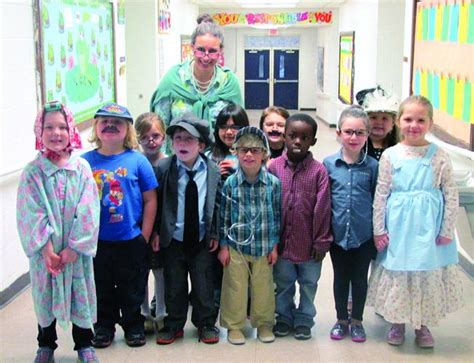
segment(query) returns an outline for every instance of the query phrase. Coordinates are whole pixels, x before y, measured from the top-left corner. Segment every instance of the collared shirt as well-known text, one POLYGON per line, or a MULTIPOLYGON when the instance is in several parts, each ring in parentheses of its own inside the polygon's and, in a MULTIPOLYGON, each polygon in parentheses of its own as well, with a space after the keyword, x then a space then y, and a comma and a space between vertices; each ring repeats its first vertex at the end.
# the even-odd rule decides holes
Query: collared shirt
POLYGON ((262 167, 254 183, 249 183, 241 169, 227 179, 223 188, 220 215, 219 241, 221 246, 230 246, 239 250, 244 254, 259 257, 268 255, 279 241, 280 235, 281 201, 281 188, 280 181, 274 176, 268 173, 266 169, 262 167))
POLYGON ((286 150, 281 157, 275 159, 269 167, 269 171, 280 179, 282 191, 281 245, 279 247, 281 257, 294 263, 306 262, 313 258, 313 252, 327 252, 332 241, 331 228, 331 201, 329 179, 328 174, 322 163, 313 159, 313 154, 309 152, 304 160, 296 164, 289 162, 286 150))
POLYGON ((332 213, 332 230, 335 242, 345 250, 356 248, 373 237, 372 222, 372 207, 378 171, 378 162, 373 158, 369 156, 354 164, 349 164, 344 161, 341 150, 337 153, 330 156, 324 159, 323 163, 327 170, 329 175, 331 187, 332 213))
POLYGON ((178 201, 176 227, 173 236, 174 240, 183 241, 184 225, 185 195, 186 188, 189 178, 186 171, 190 170, 196 171, 194 177, 198 190, 198 199, 199 211, 198 209, 200 223, 199 232, 199 240, 201 241, 204 239, 206 230, 204 210, 207 191, 207 165, 203 158, 199 155, 191 169, 190 169, 177 158, 178 176, 178 201))

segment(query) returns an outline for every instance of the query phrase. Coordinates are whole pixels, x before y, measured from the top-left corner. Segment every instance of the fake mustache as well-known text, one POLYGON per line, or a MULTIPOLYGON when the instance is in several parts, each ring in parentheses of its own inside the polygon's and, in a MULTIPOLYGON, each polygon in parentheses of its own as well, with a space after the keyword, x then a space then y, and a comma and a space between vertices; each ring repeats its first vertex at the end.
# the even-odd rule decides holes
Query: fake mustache
POLYGON ((280 136, 283 134, 277 130, 273 130, 267 133, 269 134, 267 135, 272 136, 280 136))
POLYGON ((109 132, 118 132, 118 130, 115 126, 109 125, 104 128, 103 127, 102 133, 109 132))

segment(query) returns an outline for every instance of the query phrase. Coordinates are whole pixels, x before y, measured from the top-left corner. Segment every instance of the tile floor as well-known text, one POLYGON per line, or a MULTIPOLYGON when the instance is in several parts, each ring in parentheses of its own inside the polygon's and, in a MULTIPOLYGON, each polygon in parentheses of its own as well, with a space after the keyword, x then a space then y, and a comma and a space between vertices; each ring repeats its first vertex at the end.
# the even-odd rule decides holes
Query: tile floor
MULTIPOLYGON (((111 347, 97 352, 102 363, 139 362, 247 362, 385 362, 474 362, 474 282, 464 275, 465 297, 466 307, 446 317, 439 326, 431 329, 437 344, 433 350, 422 350, 415 345, 413 331, 408 330, 405 344, 401 347, 392 347, 385 343, 385 338, 389 325, 370 308, 366 308, 364 324, 369 339, 364 343, 355 343, 348 339, 333 342, 329 337, 329 331, 336 320, 332 292, 332 269, 329 257, 323 261, 323 269, 315 302, 318 312, 315 325, 312 330, 313 338, 308 341, 297 341, 292 337, 278 338, 273 344, 263 344, 256 339, 256 331, 248 327, 245 331, 247 342, 242 346, 234 346, 227 342, 225 330, 221 330, 221 342, 215 345, 206 345, 197 341, 197 332, 189 322, 186 326, 184 338, 168 346, 157 346, 153 337, 149 335, 146 346, 139 348, 129 348, 125 343, 122 332, 119 328, 114 342, 111 347)), ((33 308, 30 288, 26 290, 0 311, 0 362, 32 362, 36 349, 36 321, 33 308)), ((320 123, 314 155, 319 160, 338 149, 334 136, 334 130, 320 123)), ((56 351, 56 363, 75 362, 76 356, 72 349, 73 345, 70 329, 66 332, 58 327, 59 347, 56 351)), ((259 112, 251 112, 250 116, 253 124, 257 123, 259 112)))

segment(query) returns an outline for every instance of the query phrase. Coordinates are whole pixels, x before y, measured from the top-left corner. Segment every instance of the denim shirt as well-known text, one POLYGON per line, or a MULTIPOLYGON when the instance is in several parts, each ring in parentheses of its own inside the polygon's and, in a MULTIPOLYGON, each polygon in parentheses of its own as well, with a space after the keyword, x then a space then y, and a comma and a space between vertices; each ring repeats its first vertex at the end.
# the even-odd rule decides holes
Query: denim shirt
POLYGON ((354 164, 348 164, 343 160, 342 150, 337 153, 330 156, 324 159, 323 163, 329 174, 331 189, 332 215, 332 230, 334 238, 334 242, 345 250, 356 248, 373 237, 372 218, 372 207, 378 172, 378 163, 374 158, 367 156, 364 160, 361 154, 362 160, 354 164))

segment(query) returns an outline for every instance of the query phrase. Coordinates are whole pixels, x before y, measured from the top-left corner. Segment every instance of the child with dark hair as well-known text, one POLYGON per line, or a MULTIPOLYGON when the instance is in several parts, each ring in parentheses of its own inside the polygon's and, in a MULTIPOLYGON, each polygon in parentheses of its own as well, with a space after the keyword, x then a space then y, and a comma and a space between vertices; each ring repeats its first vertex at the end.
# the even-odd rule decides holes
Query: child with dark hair
POLYGON ((205 154, 218 164, 223 181, 231 174, 235 172, 238 164, 237 157, 230 151, 234 142, 235 137, 238 131, 245 126, 249 126, 249 122, 247 114, 242 107, 234 103, 230 103, 220 111, 216 119, 214 134, 215 143, 210 150, 205 154))
POLYGON ((274 267, 273 275, 277 287, 276 302, 276 324, 273 329, 274 336, 281 337, 288 335, 293 327, 295 339, 306 340, 311 338, 311 331, 316 313, 314 302, 323 259, 330 247, 332 240, 330 218, 331 220, 331 200, 328 174, 322 163, 314 160, 309 148, 316 143, 317 123, 310 115, 299 113, 291 116, 287 119, 285 127, 285 139, 286 149, 281 157, 276 158, 269 167, 269 172, 280 178, 282 191, 282 219, 278 259, 274 267), (298 282, 300 295, 298 308, 295 304, 296 281, 298 282))

